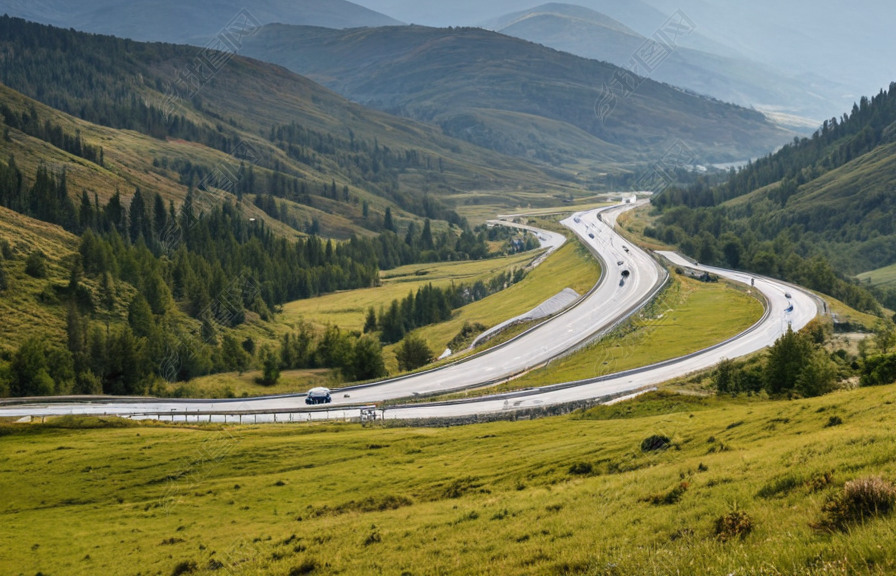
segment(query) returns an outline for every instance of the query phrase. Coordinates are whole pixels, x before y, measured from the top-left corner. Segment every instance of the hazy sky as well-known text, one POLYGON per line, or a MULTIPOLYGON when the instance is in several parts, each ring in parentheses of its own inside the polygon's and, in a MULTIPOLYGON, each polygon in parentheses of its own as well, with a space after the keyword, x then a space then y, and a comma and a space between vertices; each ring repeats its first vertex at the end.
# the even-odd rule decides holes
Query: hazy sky
MULTIPOLYGON (((823 76, 850 86, 849 97, 872 94, 896 80, 896 10, 889 0, 572 0, 567 2, 595 9, 646 35, 663 23, 662 15, 647 16, 655 9, 667 14, 680 10, 696 23, 700 35, 732 48, 748 58, 768 63, 796 76, 805 73, 823 76), (620 15, 636 13, 656 22, 634 22, 620 15)), ((545 4, 547 0, 450 0, 352 0, 357 3, 405 22, 435 26, 474 25, 495 17, 545 4)))

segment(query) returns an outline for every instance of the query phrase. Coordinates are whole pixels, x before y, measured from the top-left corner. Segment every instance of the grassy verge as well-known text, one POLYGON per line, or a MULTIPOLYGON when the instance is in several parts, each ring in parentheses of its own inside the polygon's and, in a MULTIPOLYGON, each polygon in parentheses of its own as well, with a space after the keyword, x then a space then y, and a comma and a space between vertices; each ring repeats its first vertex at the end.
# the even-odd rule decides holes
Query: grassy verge
POLYGON ((45 425, 0 424, 0 482, 6 496, 0 504, 0 543, 4 573, 91 574, 516 574, 649 575, 670 574, 892 574, 896 568, 896 518, 872 516, 836 532, 815 530, 826 502, 852 479, 878 474, 892 481, 896 386, 838 392, 822 398, 787 402, 646 396, 630 403, 628 412, 614 406, 572 416, 525 422, 505 422, 448 429, 362 428, 357 425, 275 425, 254 427, 131 425, 112 420, 61 418, 45 425), (719 519, 735 511, 750 530, 728 538, 718 535, 719 519), (670 439, 665 450, 642 451, 642 442, 653 434, 670 439))
POLYGON ((262 375, 260 370, 252 370, 241 373, 220 373, 196 378, 185 383, 159 383, 153 389, 154 394, 162 396, 192 398, 233 398, 284 394, 304 392, 316 386, 335 387, 333 372, 328 369, 316 369, 312 370, 283 370, 277 383, 268 387, 255 381, 262 375))
POLYGON ((547 260, 528 274, 523 281, 505 290, 459 309, 449 321, 420 329, 419 334, 440 353, 461 329, 465 322, 479 322, 489 327, 529 311, 568 287, 583 295, 590 290, 600 277, 600 266, 581 244, 571 240, 547 260))
POLYGON ((494 387, 453 394, 444 398, 458 398, 488 394, 595 377, 644 366, 697 351, 726 340, 753 325, 762 315, 762 304, 754 297, 738 286, 723 282, 706 284, 690 278, 673 274, 672 284, 660 295, 659 299, 628 323, 601 340, 576 353, 554 361, 545 367, 531 372, 519 378, 494 387))
POLYGON ((382 285, 378 287, 346 291, 288 303, 283 306, 283 313, 278 316, 278 322, 287 325, 294 324, 303 319, 321 326, 332 324, 346 330, 362 330, 368 307, 373 306, 378 310, 382 306, 387 306, 392 300, 405 298, 408 294, 430 283, 438 287, 448 286, 453 282, 457 284, 464 283, 472 284, 479 280, 485 281, 506 270, 525 267, 535 256, 534 252, 505 257, 476 261, 448 262, 409 265, 381 272, 382 285))

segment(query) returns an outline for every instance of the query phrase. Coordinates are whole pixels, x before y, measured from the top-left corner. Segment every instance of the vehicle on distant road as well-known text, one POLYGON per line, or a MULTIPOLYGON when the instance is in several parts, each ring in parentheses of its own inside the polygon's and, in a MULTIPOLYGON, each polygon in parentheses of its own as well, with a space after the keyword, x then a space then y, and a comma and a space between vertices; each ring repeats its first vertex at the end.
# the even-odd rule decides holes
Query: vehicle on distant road
POLYGON ((588 234, 591 239, 594 239, 595 237, 593 233, 589 232, 589 234, 588 234))
POLYGON ((330 403, 331 399, 330 390, 325 387, 315 387, 308 391, 305 401, 305 403, 311 405, 330 403))

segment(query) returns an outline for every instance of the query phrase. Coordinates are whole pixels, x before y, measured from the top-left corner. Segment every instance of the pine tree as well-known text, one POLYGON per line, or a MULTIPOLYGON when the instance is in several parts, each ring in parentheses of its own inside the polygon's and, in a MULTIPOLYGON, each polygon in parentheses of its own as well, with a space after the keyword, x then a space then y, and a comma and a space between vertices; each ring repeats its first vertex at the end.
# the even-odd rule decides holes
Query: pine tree
POLYGON ((137 188, 132 198, 128 213, 129 219, 129 237, 132 243, 136 243, 138 238, 142 236, 145 241, 151 241, 151 234, 150 230, 151 220, 148 216, 147 211, 147 205, 139 188, 137 188))
MULTIPOLYGON (((160 238, 165 232, 168 226, 168 214, 163 199, 157 191, 154 195, 153 204, 153 217, 151 237, 154 239, 154 242, 158 242, 160 238)), ((146 241, 150 241, 148 237, 146 241)))
POLYGON ((136 337, 149 337, 153 334, 155 325, 152 311, 149 304, 146 299, 142 294, 138 293, 132 299, 128 307, 128 323, 136 337))
POLYGON ((430 219, 426 217, 421 235, 421 248, 424 250, 432 250, 435 248, 431 230, 431 226, 430 219))
POLYGON ((367 333, 376 331, 377 327, 377 323, 376 314, 372 305, 368 310, 363 328, 363 332, 366 334, 367 333))
POLYGON ((259 382, 266 386, 270 386, 276 384, 280 376, 280 362, 279 355, 272 349, 268 347, 264 347, 261 352, 262 364, 262 376, 259 382))
POLYGON ((94 212, 93 205, 86 190, 82 190, 81 198, 78 215, 79 230, 82 232, 88 229, 92 229, 96 227, 96 217, 94 212))

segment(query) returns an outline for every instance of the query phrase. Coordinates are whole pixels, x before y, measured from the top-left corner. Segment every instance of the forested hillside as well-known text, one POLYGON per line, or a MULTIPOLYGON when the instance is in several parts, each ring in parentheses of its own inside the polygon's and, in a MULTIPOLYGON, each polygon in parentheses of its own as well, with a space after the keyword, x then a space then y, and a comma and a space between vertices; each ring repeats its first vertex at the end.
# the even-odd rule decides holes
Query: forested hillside
MULTIPOLYGON (((263 383, 274 381, 280 368, 335 368, 349 381, 384 375, 378 321, 366 336, 333 328, 325 334, 296 333, 307 351, 298 361, 290 327, 276 325, 276 311, 287 301, 377 284, 379 271, 408 263, 487 258, 497 252, 484 228, 473 229, 448 203, 448 196, 474 187, 517 190, 522 182, 552 182, 551 177, 518 161, 446 137, 437 130, 361 108, 283 69, 233 56, 198 90, 189 94, 168 80, 191 66, 198 52, 196 48, 145 44, 51 28, 0 17, 0 307, 0 395, 83 393, 141 394, 164 380, 182 380, 213 372, 264 368, 263 383)), ((393 324, 388 343, 428 315, 384 319, 393 324)), ((459 306, 467 296, 443 295, 448 306, 459 306)))
MULTIPOLYGON (((422 217, 441 218, 433 212, 446 196, 474 190, 493 199, 494 192, 506 192, 511 206, 520 187, 567 192, 558 172, 549 174, 534 166, 445 136, 438 129, 362 108, 301 77, 280 68, 224 52, 212 57, 194 47, 141 43, 38 25, 14 18, 0 17, 0 82, 48 106, 100 126, 134 131, 150 137, 140 155, 154 163, 150 170, 168 178, 173 170, 182 181, 178 196, 181 201, 189 184, 199 185, 204 178, 220 179, 222 163, 235 175, 241 163, 254 170, 255 179, 240 179, 241 193, 266 193, 292 201, 291 211, 300 222, 335 214, 346 218, 325 232, 348 237, 352 228, 380 229, 361 213, 365 199, 380 220, 387 204, 422 217), (180 156, 169 145, 185 142, 202 146, 179 146, 180 156)), ((19 106, 20 123, 29 109, 19 106)), ((229 175, 227 185, 235 187, 237 178, 229 175)))
MULTIPOLYGON (((847 115, 827 121, 809 138, 795 139, 791 144, 730 174, 720 183, 707 178, 687 189, 671 188, 654 199, 654 204, 663 214, 650 234, 666 242, 676 244, 702 262, 719 264, 792 279, 841 298, 863 309, 875 308, 868 293, 842 278, 896 263, 896 83, 888 89, 869 99, 862 98, 847 115)), ((892 307, 896 302, 891 295, 879 294, 892 307)))

